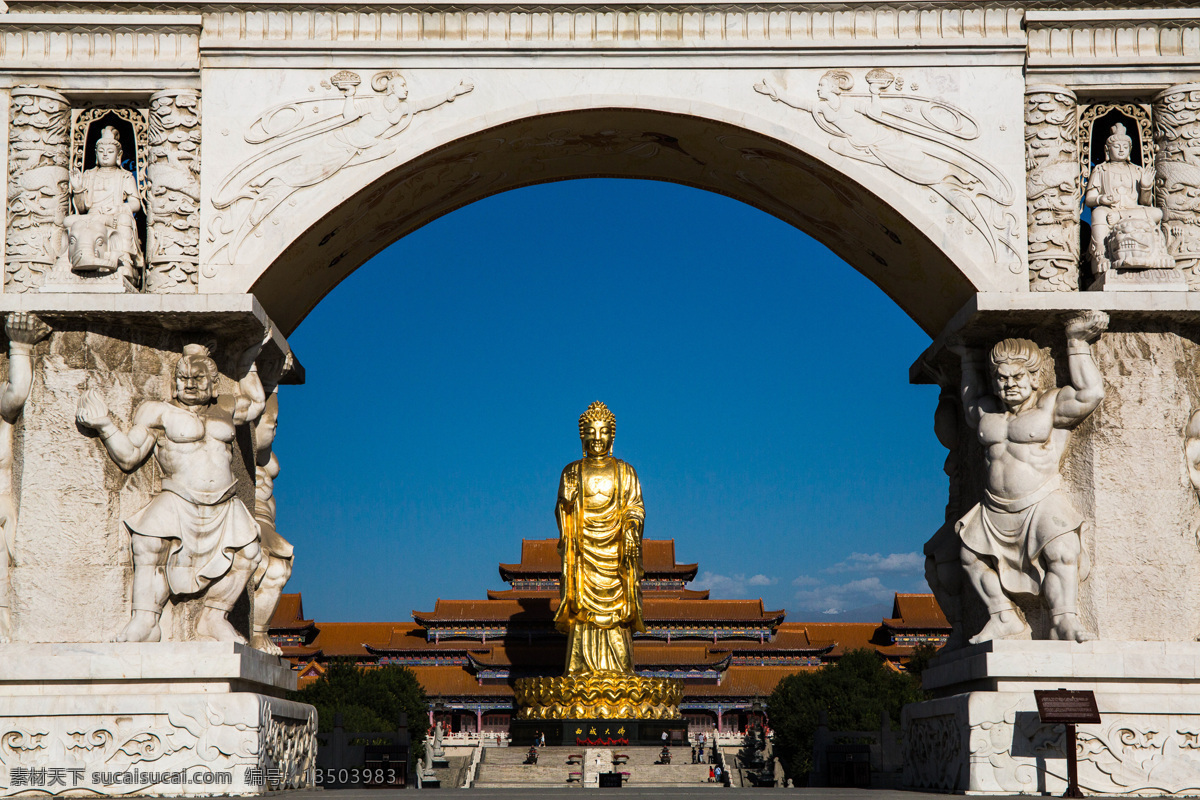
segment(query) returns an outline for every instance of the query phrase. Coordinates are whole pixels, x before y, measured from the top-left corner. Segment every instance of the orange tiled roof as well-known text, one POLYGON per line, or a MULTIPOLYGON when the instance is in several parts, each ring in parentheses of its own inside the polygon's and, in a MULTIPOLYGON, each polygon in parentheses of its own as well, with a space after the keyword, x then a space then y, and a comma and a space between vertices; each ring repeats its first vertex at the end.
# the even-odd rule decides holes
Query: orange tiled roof
MULTIPOLYGON (((551 593, 509 599, 473 600, 448 600, 438 599, 432 612, 413 611, 413 615, 418 623, 465 621, 519 623, 525 622, 547 624, 559 605, 558 595, 551 593)), ((647 593, 643 598, 643 617, 648 622, 672 621, 767 622, 783 619, 785 611, 765 611, 761 600, 748 600, 676 599, 647 593)))
POLYGON ((322 623, 319 627, 319 633, 310 646, 318 648, 327 656, 367 656, 365 644, 377 648, 386 647, 391 640, 393 629, 404 627, 407 623, 385 622, 381 623, 365 622, 353 622, 349 623, 322 623))
POLYGON ((448 600, 438 599, 432 612, 412 611, 417 623, 454 621, 517 622, 526 621, 548 623, 559 603, 557 592, 545 595, 499 600, 448 600))
POLYGON ((840 656, 852 650, 866 648, 879 650, 887 642, 887 638, 881 635, 881 625, 874 623, 833 622, 829 623, 804 623, 808 638, 814 642, 831 643, 835 645, 831 655, 840 656))
POLYGON ((781 623, 776 629, 773 637, 762 642, 756 640, 738 641, 723 641, 720 646, 738 653, 772 653, 792 651, 813 652, 821 652, 830 649, 835 643, 830 641, 815 641, 810 638, 804 623, 781 623))
MULTIPOLYGON (((524 598, 556 598, 560 595, 558 589, 535 590, 508 589, 504 590, 487 590, 487 596, 488 600, 514 600, 524 598)), ((656 598, 690 600, 708 600, 710 594, 709 590, 675 589, 643 589, 644 598, 652 597, 656 598)))
POLYGON ((783 610, 769 611, 765 609, 761 600, 738 600, 710 599, 702 601, 680 600, 660 598, 648 594, 643 596, 643 617, 648 621, 691 621, 698 620, 709 621, 761 621, 782 620, 785 614, 783 610))
POLYGON ((302 596, 300 592, 294 594, 281 594, 278 603, 271 619, 268 624, 268 629, 282 629, 289 630, 310 628, 314 621, 303 618, 302 603, 302 596))
POLYGON ((717 666, 727 662, 730 656, 728 651, 714 649, 705 645, 691 644, 669 644, 655 641, 635 641, 634 646, 633 660, 636 667, 668 666, 683 666, 706 667, 717 666))
POLYGON ((949 631, 950 625, 932 594, 906 594, 896 593, 894 602, 893 618, 883 620, 884 625, 893 629, 920 629, 924 630, 937 629, 949 631))
POLYGON ((735 666, 725 672, 720 684, 700 684, 688 685, 685 689, 684 697, 760 697, 765 700, 775 688, 780 680, 792 674, 820 669, 820 667, 735 666))
POLYGON ((476 678, 461 667, 439 667, 415 666, 410 668, 428 695, 445 697, 454 696, 487 696, 511 699, 513 692, 512 687, 506 684, 480 684, 476 678))
MULTIPOLYGON (((523 539, 520 564, 499 564, 500 575, 504 581, 511 581, 515 576, 534 575, 561 575, 561 560, 557 550, 558 539, 543 539, 533 540, 523 539)), ((648 576, 665 575, 691 580, 698 570, 698 564, 677 564, 675 560, 675 541, 671 540, 644 540, 642 546, 643 567, 648 576)))

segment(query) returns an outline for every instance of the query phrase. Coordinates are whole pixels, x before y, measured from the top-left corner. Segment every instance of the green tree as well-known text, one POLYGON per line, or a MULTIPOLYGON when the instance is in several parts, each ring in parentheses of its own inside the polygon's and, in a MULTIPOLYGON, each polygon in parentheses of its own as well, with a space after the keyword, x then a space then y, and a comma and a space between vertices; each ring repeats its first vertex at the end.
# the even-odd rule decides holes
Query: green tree
POLYGON ((363 669, 346 662, 334 662, 318 680, 298 691, 289 693, 289 699, 312 705, 318 710, 318 730, 323 733, 333 731, 335 713, 343 715, 343 729, 348 733, 367 732, 392 732, 397 730, 401 712, 406 714, 413 753, 421 753, 428 726, 429 703, 426 694, 412 671, 405 667, 391 665, 377 668, 363 669))
POLYGON ((816 671, 796 673, 781 680, 768 700, 768 710, 774 737, 774 746, 786 773, 798 785, 804 785, 812 768, 813 739, 822 710, 827 711, 831 731, 867 731, 878 730, 882 712, 888 712, 894 729, 898 729, 901 710, 905 704, 925 699, 915 676, 890 670, 875 650, 861 649, 846 653, 835 664, 816 671))
POLYGON ((905 667, 906 671, 920 680, 923 672, 939 651, 938 647, 928 642, 922 642, 915 647, 905 667))

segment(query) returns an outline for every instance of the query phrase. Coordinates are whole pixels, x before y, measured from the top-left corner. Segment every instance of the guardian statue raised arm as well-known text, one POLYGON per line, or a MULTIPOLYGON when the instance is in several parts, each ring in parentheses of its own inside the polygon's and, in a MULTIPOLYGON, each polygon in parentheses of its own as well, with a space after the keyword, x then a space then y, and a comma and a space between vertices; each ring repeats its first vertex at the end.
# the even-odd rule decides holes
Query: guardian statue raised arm
POLYGON ((0 643, 10 642, 12 635, 11 605, 12 601, 11 568, 15 561, 15 538, 17 522, 17 502, 13 481, 13 429, 24 408, 33 384, 32 354, 34 345, 50 332, 50 328, 34 314, 16 312, 9 314, 5 322, 5 331, 9 339, 9 379, 0 385, 0 530, 0 643))
POLYGON ((951 347, 962 359, 961 392, 966 421, 975 430, 984 452, 986 474, 985 497, 956 524, 963 545, 961 557, 967 580, 986 603, 989 621, 970 643, 1025 636, 1030 629, 1012 599, 1013 595, 1042 595, 1051 614, 1050 638, 1084 642, 1095 637, 1080 622, 1077 605, 1078 583, 1087 576, 1089 563, 1081 538, 1086 522, 1061 489, 1060 465, 1073 428, 1089 416, 1104 398, 1104 382, 1092 354, 1091 345, 1109 325, 1106 313, 1093 311, 1071 319, 1066 326, 1070 386, 1046 389, 1045 366, 1039 347, 1030 340, 1009 338, 998 343, 986 354, 958 343, 951 347))

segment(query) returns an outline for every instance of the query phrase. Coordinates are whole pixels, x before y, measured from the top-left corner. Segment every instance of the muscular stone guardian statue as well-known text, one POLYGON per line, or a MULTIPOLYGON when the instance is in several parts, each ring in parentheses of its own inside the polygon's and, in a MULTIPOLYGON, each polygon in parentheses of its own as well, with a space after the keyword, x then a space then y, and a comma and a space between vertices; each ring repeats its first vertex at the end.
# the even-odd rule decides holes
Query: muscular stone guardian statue
POLYGON ((293 564, 293 546, 276 531, 276 503, 273 490, 275 478, 279 475, 279 463, 271 447, 276 435, 278 415, 278 396, 273 392, 267 399, 265 408, 256 425, 256 478, 255 517, 259 526, 262 557, 252 579, 253 611, 251 645, 257 649, 279 656, 283 652, 269 637, 269 624, 278 603, 280 595, 292 572, 293 564))
POLYGON ((9 369, 8 380, 0 385, 0 528, 3 532, 0 536, 0 643, 11 642, 12 632, 11 606, 12 596, 10 569, 15 560, 15 534, 17 522, 17 504, 13 482, 13 428, 28 398, 33 383, 32 347, 49 332, 49 328, 34 314, 16 312, 9 315, 5 323, 5 331, 9 339, 9 369))
POLYGON ((1030 629, 1012 600, 1012 595, 1042 595, 1051 613, 1050 638, 1082 642, 1095 638, 1081 623, 1077 610, 1078 584, 1088 573, 1087 553, 1080 542, 1085 521, 1061 490, 1060 463, 1073 428, 1094 411, 1104 397, 1104 383, 1089 346, 1107 328, 1108 316, 1101 312, 1087 312, 1066 324, 1070 386, 1049 390, 1043 385, 1043 359, 1037 344, 1026 339, 1005 339, 993 347, 984 364, 984 353, 958 344, 952 347, 962 358, 962 399, 967 423, 976 430, 985 455, 986 496, 956 524, 963 545, 961 556, 967 580, 985 602, 990 617, 971 643, 1026 636, 1030 629))
POLYGON ((217 366, 204 346, 188 344, 176 365, 172 400, 143 402, 135 411, 131 429, 125 434, 112 420, 103 398, 94 390, 87 391, 80 400, 77 415, 78 424, 97 431, 109 455, 122 470, 133 471, 153 452, 162 471, 162 491, 145 507, 124 522, 131 534, 134 564, 132 618, 114 641, 149 642, 161 640, 160 617, 169 596, 204 594, 203 611, 197 623, 196 638, 223 641, 246 641, 228 621, 227 614, 244 590, 260 559, 259 526, 236 494, 232 463, 235 426, 257 419, 264 409, 265 397, 254 363, 263 343, 257 343, 243 353, 236 366, 241 377, 236 395, 216 395, 217 366))
POLYGON ((119 270, 129 281, 135 281, 137 268, 142 267, 143 261, 134 215, 142 209, 135 176, 120 166, 122 152, 116 129, 110 126, 104 128, 96 145, 96 167, 71 176, 70 189, 77 214, 65 219, 68 230, 68 257, 73 271, 107 273, 119 270))

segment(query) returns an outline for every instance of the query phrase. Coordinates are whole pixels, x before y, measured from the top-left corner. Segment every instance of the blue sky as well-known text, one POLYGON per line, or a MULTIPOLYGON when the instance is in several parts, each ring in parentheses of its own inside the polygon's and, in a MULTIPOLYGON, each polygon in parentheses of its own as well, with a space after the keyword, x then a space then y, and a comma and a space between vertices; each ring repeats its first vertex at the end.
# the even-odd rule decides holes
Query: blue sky
POLYGON ((710 588, 714 597, 760 597, 795 621, 879 617, 894 591, 926 591, 920 548, 941 522, 946 493, 942 450, 931 430, 937 389, 907 384, 907 369, 930 339, 872 283, 805 234, 736 200, 681 186, 643 181, 580 180, 510 191, 459 210, 398 241, 347 279, 319 304, 290 339, 307 372, 306 386, 280 388, 278 527, 296 547, 296 566, 287 590, 303 592, 306 615, 321 621, 406 621, 441 598, 484 598, 487 588, 503 588, 495 565, 519 560, 520 539, 556 537, 553 511, 559 471, 581 455, 576 420, 592 400, 604 400, 618 417, 614 453, 639 471, 647 509, 646 538, 675 538, 679 560, 701 565, 695 588, 710 588))

